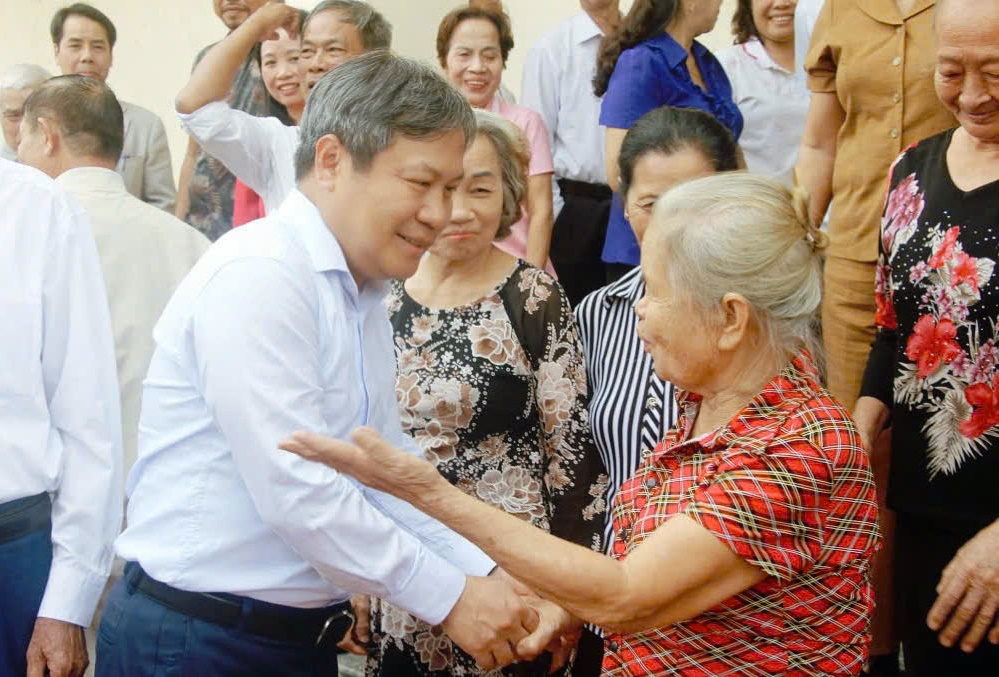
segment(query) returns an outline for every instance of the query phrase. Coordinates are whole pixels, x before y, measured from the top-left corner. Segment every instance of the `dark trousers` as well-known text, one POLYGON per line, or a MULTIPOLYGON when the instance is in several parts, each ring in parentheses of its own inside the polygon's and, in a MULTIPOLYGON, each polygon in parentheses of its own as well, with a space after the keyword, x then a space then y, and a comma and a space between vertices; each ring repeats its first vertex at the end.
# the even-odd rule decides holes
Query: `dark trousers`
POLYGON ((127 573, 113 588, 104 608, 97 638, 96 677, 153 677, 176 676, 207 677, 334 677, 338 675, 335 642, 316 649, 311 643, 279 641, 249 633, 240 628, 228 628, 176 612, 138 591, 127 573))
POLYGON ((981 677, 987 675, 999 675, 999 647, 988 643, 987 635, 972 654, 965 654, 958 646, 947 648, 940 644, 936 634, 926 624, 926 618, 937 597, 936 588, 943 570, 961 547, 977 533, 977 528, 963 526, 952 521, 897 512, 895 536, 895 586, 897 605, 896 617, 900 620, 904 659, 907 677, 981 677))
POLYGON ((34 625, 47 582, 52 559, 51 528, 45 528, 0 544, 0 675, 16 677, 26 674, 26 653, 33 631, 34 625))
POLYGON ((601 254, 607 230, 612 194, 609 187, 561 179, 557 181, 565 204, 554 224, 550 252, 550 258, 570 304, 574 307, 589 293, 603 286, 606 282, 601 254))

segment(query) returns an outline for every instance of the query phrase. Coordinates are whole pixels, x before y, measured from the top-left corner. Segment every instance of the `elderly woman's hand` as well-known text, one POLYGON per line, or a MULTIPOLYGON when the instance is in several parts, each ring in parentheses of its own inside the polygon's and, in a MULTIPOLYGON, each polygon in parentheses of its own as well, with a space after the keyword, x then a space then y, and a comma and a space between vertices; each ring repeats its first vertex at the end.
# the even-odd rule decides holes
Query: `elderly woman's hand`
POLYGON ((944 570, 937 588, 938 597, 927 618, 927 623, 932 630, 939 631, 940 643, 949 648, 961 637, 961 650, 971 652, 977 647, 987 631, 990 643, 999 644, 999 621, 996 616, 999 605, 999 520, 981 531, 963 546, 944 570))
POLYGON ((435 487, 441 482, 450 488, 430 462, 398 450, 373 429, 362 426, 351 433, 352 443, 304 431, 295 432, 291 437, 279 444, 280 448, 308 459, 322 463, 338 471, 352 476, 365 485, 389 494, 415 505, 430 497, 435 487))

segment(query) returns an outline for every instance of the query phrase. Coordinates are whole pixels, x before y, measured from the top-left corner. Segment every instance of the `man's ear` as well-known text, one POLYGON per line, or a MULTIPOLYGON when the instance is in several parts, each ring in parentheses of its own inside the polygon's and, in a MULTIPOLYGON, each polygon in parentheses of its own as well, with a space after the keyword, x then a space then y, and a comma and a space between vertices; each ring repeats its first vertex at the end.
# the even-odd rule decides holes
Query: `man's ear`
POLYGON ((348 151, 339 138, 332 134, 327 134, 319 139, 316 143, 313 170, 312 174, 314 179, 329 190, 334 190, 337 182, 350 172, 352 165, 352 160, 348 151))
POLYGON ((54 156, 59 150, 62 142, 61 135, 61 130, 53 119, 42 117, 38 117, 35 122, 44 139, 45 154, 49 156, 54 156))
POLYGON ((55 42, 53 44, 53 54, 54 58, 58 59, 59 49, 59 43, 55 42))

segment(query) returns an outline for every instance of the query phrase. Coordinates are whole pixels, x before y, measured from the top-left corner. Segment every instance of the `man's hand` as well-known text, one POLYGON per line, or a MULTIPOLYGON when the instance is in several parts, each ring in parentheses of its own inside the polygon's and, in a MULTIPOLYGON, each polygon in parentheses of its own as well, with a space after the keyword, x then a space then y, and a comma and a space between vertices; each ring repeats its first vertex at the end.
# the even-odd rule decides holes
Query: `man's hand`
POLYGON ((297 38, 300 19, 300 13, 298 9, 284 4, 283 0, 271 0, 252 13, 247 22, 251 21, 258 32, 260 41, 275 40, 280 37, 276 31, 280 28, 285 29, 291 38, 297 38))
POLYGON ((82 627, 69 623, 39 616, 36 620, 32 636, 27 651, 27 677, 78 677, 82 675, 89 663, 82 627))
POLYGON ((464 591, 449 615, 442 624, 444 630, 455 644, 471 655, 482 668, 491 669, 507 665, 519 658, 516 652, 517 644, 535 629, 538 623, 538 613, 523 602, 522 598, 515 593, 507 582, 497 577, 468 577, 464 591))
POLYGON ((939 631, 939 639, 942 645, 952 647, 960 637, 962 650, 970 653, 977 647, 987 631, 990 643, 999 644, 999 622, 996 618, 996 613, 999 608, 999 520, 981 531, 963 546, 944 570, 937 588, 938 597, 928 615, 927 624, 933 631, 939 631))
POLYGON ((337 647, 356 655, 366 656, 368 652, 367 646, 370 639, 370 597, 366 595, 355 595, 351 599, 355 620, 350 630, 337 647))
POLYGON ((517 646, 517 653, 522 658, 532 660, 546 650, 553 654, 553 658, 550 668, 551 673, 558 671, 566 664, 581 635, 583 623, 561 607, 554 603, 536 596, 525 599, 539 614, 539 622, 532 634, 520 641, 517 646))

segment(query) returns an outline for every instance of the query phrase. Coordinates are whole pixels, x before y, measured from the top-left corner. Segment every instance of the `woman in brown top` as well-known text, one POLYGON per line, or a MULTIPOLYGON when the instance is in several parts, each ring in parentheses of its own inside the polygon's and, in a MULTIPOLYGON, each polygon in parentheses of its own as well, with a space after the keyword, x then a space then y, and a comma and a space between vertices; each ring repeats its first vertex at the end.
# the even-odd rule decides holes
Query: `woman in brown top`
MULTIPOLYGON (((904 148, 955 125, 952 115, 941 105, 934 92, 933 0, 827 0, 815 26, 805 66, 812 97, 796 171, 796 180, 810 192, 812 221, 820 222, 829 208, 829 246, 824 276, 825 290, 822 309, 823 335, 827 358, 828 388, 842 403, 855 403, 875 328, 874 283, 881 210, 890 164, 904 148)), ((874 565, 879 611, 890 610, 892 595, 890 583, 890 555, 887 551, 874 565)), ((872 655, 893 650, 890 614, 875 613, 872 655)), ((882 505, 888 455, 872 454, 882 505)), ((881 511, 886 550, 890 552, 891 524, 885 524, 886 511, 881 511)))

